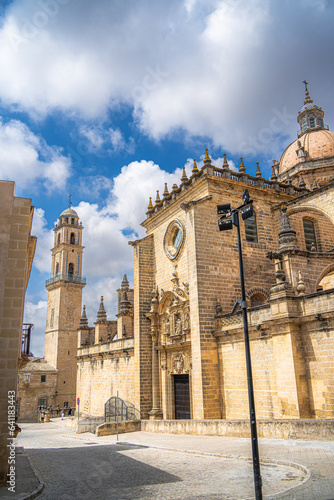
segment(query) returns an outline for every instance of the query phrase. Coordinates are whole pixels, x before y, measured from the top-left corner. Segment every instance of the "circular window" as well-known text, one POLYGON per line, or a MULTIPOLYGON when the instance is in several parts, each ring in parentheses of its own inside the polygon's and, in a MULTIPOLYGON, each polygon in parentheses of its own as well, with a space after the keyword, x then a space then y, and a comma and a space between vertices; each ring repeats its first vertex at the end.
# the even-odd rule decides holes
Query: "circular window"
POLYGON ((184 240, 185 231, 182 224, 179 221, 175 220, 170 223, 166 231, 164 239, 164 246, 165 252, 170 260, 175 259, 178 255, 182 247, 184 240))

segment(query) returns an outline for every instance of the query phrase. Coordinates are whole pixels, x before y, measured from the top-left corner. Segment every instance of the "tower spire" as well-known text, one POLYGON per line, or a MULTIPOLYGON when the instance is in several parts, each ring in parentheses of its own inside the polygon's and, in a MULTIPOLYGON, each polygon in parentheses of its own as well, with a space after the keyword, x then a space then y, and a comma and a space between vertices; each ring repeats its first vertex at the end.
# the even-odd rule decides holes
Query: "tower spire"
POLYGON ((107 320, 107 316, 106 311, 105 309, 103 300, 104 300, 103 296, 101 296, 100 304, 99 309, 97 313, 97 322, 105 321, 107 320))
POLYGON ((299 111, 297 120, 300 126, 300 132, 298 137, 302 137, 303 133, 325 128, 324 123, 324 112, 321 107, 314 104, 310 96, 308 88, 309 83, 305 79, 303 82, 305 86, 305 97, 304 104, 301 110, 299 111))
POLYGON ((313 103, 313 101, 310 97, 307 85, 309 84, 305 79, 303 82, 305 85, 305 98, 304 105, 309 103, 313 103))
POLYGON ((70 188, 69 199, 69 207, 67 208, 71 208, 72 204, 72 199, 71 201, 72 195, 71 194, 71 190, 70 188))

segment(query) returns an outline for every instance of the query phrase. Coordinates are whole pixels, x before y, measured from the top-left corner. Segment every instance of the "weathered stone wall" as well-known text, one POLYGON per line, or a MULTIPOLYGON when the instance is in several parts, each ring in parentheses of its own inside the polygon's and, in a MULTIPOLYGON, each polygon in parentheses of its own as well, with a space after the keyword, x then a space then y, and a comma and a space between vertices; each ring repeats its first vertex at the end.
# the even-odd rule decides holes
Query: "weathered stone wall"
POLYGON ((47 407, 51 405, 53 409, 57 409, 54 405, 54 397, 56 389, 57 376, 57 372, 52 373, 48 372, 20 372, 18 388, 19 410, 19 422, 38 422, 38 403, 40 399, 45 399, 47 407), (41 376, 45 374, 46 380, 45 382, 41 382, 41 376), (25 381, 25 375, 29 375, 29 381, 25 381))
MULTIPOLYGON (((141 430, 145 432, 154 432, 170 434, 185 434, 234 437, 250 437, 250 422, 247 420, 193 420, 155 421, 141 420, 141 430)), ((334 428, 333 421, 325 420, 265 420, 257 419, 257 429, 259 437, 286 439, 295 439, 323 441, 332 441, 334 437, 334 428)))
POLYGON ((57 386, 56 390, 58 394, 55 400, 55 404, 63 408, 65 401, 69 407, 75 408, 76 376, 77 331, 79 325, 81 312, 82 292, 83 284, 61 281, 48 286, 48 297, 47 324, 45 336, 45 359, 53 366, 58 369, 57 386))
POLYGON ((77 377, 77 389, 76 394, 80 399, 80 415, 100 416, 104 416, 104 405, 111 397, 115 397, 118 391, 119 398, 136 405, 135 394, 135 365, 133 353, 133 338, 116 340, 109 343, 95 345, 78 349, 77 377))
MULTIPOLYGON (((141 430, 141 420, 137 421, 123 421, 118 423, 118 433, 136 432, 141 430)), ((110 423, 104 423, 98 426, 96 430, 96 436, 115 435, 117 432, 117 424, 114 422, 110 423)))
POLYGON ((135 397, 136 406, 139 410, 144 418, 147 418, 148 413, 152 408, 152 340, 149 322, 145 315, 150 309, 150 303, 152 291, 154 285, 155 267, 154 242, 152 236, 148 236, 134 244, 134 333, 135 397))
MULTIPOLYGON (((333 290, 303 296, 277 299, 270 302, 270 315, 260 308, 249 311, 249 328, 256 413, 258 418, 334 418, 333 377, 334 335, 334 314, 333 310, 334 296, 333 290)), ((215 334, 219 343, 221 383, 224 417, 228 419, 246 418, 248 414, 248 405, 246 367, 241 314, 228 317, 223 317, 221 331, 215 334)))
POLYGON ((0 484, 4 484, 7 478, 8 462, 7 458, 9 450, 8 446, 8 393, 13 394, 15 404, 17 386, 18 368, 20 356, 24 300, 27 282, 29 276, 32 257, 34 250, 35 240, 30 237, 30 233, 32 218, 32 208, 30 199, 14 197, 15 182, 0 181, 0 333, 0 444, 0 484))

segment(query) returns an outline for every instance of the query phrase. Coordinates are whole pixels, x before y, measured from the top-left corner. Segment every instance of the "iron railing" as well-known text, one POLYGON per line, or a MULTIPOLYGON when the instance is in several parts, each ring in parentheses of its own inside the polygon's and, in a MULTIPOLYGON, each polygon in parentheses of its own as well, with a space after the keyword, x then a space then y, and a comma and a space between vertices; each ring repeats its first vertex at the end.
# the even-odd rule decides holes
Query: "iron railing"
POLYGON ((113 422, 117 420, 119 421, 132 420, 140 420, 141 416, 140 412, 132 403, 124 401, 122 399, 115 397, 111 397, 105 404, 105 422, 113 422))
POLYGON ((46 280, 46 285, 48 285, 62 280, 70 282, 86 284, 86 277, 78 275, 70 274, 61 274, 59 273, 46 280))
POLYGON ((31 332, 34 326, 35 325, 31 324, 24 323, 22 326, 22 332, 21 351, 21 355, 23 355, 28 356, 30 352, 30 346, 31 332))

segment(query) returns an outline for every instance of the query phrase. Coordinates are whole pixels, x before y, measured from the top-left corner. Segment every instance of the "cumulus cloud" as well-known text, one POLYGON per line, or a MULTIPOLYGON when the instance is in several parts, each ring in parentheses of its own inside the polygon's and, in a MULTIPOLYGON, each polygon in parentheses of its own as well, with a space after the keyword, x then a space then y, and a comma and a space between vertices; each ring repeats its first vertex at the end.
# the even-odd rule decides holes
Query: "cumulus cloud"
POLYGON ((34 324, 34 328, 32 332, 30 350, 35 356, 44 357, 44 342, 45 338, 44 336, 46 324, 47 302, 46 300, 39 300, 38 303, 34 303, 31 297, 27 296, 25 301, 24 322, 34 324))
POLYGON ((135 146, 134 139, 130 137, 128 141, 126 141, 120 129, 111 127, 105 128, 102 126, 83 124, 79 130, 80 134, 88 140, 87 145, 88 151, 98 154, 102 147, 111 153, 116 152, 124 151, 128 153, 133 153, 135 146))
MULTIPOLYGON (((43 116, 55 109, 98 121, 122 103, 128 104, 134 111, 135 124, 145 133, 156 140, 181 131, 188 135, 209 137, 217 145, 232 153, 245 152, 253 155, 272 152, 278 142, 295 135, 297 106, 303 100, 301 82, 307 76, 319 96, 318 103, 326 107, 327 117, 334 117, 334 106, 330 97, 333 78, 330 66, 334 9, 332 2, 303 0, 274 2, 259 0, 213 0, 205 2, 193 0, 157 2, 112 2, 101 0, 97 4, 88 0, 70 0, 36 1, 14 0, 6 9, 0 33, 0 91, 4 105, 14 105, 35 115, 43 116), (279 113, 285 115, 279 120, 275 119, 279 113)), ((117 129, 111 129, 110 140, 112 149, 122 147, 123 139, 117 129)), ((92 147, 98 147, 103 140, 91 129, 88 133, 92 147)))
POLYGON ((31 234, 37 237, 37 242, 35 255, 34 260, 34 266, 41 272, 50 272, 51 264, 50 254, 50 250, 53 246, 53 231, 47 228, 47 221, 45 217, 45 211, 42 209, 37 207, 34 211, 32 227, 31 234))
POLYGON ((77 186, 78 194, 83 198, 88 198, 88 196, 90 200, 97 200, 103 198, 111 191, 112 187, 112 180, 104 176, 100 175, 88 175, 79 179, 79 185, 77 186))
POLYGON ((0 178, 7 180, 15 179, 18 187, 23 188, 41 184, 49 191, 54 191, 63 189, 70 174, 70 167, 71 163, 69 159, 63 155, 61 149, 57 147, 47 145, 43 139, 37 136, 23 123, 17 120, 11 120, 5 124, 0 118, 0 178))

